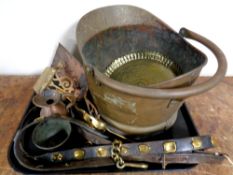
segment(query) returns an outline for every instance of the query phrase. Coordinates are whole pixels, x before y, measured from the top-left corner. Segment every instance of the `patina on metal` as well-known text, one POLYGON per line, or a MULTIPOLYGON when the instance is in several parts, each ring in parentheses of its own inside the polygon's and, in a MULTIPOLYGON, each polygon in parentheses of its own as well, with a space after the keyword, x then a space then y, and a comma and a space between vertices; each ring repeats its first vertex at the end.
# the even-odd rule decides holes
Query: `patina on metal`
POLYGON ((53 79, 56 72, 56 69, 47 67, 48 68, 45 68, 41 75, 36 82, 33 87, 34 91, 38 94, 42 93, 49 85, 52 81, 52 79, 53 79))
POLYGON ((122 143, 120 140, 114 140, 112 144, 111 153, 111 157, 116 164, 116 167, 119 169, 123 169, 127 167, 136 168, 146 169, 148 168, 148 164, 144 163, 137 163, 125 162, 122 157, 121 155, 122 143))
POLYGON ((123 83, 140 86, 144 86, 144 87, 165 81, 173 78, 180 74, 181 74, 181 70, 178 65, 174 63, 174 62, 157 52, 139 52, 137 53, 132 53, 119 58, 115 59, 105 71, 105 75, 115 80, 119 81, 123 83))
POLYGON ((52 156, 52 160, 55 161, 62 161, 64 157, 64 155, 58 152, 55 152, 52 156))
POLYGON ((149 145, 145 144, 140 144, 138 147, 140 153, 144 153, 145 154, 150 152, 151 148, 149 145))
POLYGON ((165 141, 163 145, 164 149, 164 152, 167 153, 175 153, 176 151, 176 143, 173 141, 166 141, 166 143, 165 141))
POLYGON ((194 149, 200 149, 202 146, 202 141, 201 140, 197 138, 193 138, 192 140, 192 144, 194 149))
POLYGON ((103 147, 100 147, 96 149, 96 153, 98 157, 106 157, 108 154, 108 150, 107 149, 103 147))
POLYGON ((76 149, 73 154, 73 155, 76 160, 82 160, 83 159, 85 155, 85 151, 81 149, 76 149))
POLYGON ((45 150, 53 150, 60 147, 61 146, 67 141, 70 136, 71 132, 71 125, 68 121, 57 119, 59 118, 53 119, 55 118, 51 118, 47 120, 45 120, 43 121, 36 126, 32 133, 32 141, 34 145, 40 149, 45 150))
POLYGON ((80 53, 85 71, 87 76, 89 88, 99 112, 104 120, 123 132, 127 135, 142 134, 158 131, 170 128, 174 123, 176 119, 178 110, 186 98, 195 95, 202 93, 214 87, 221 81, 225 74, 227 65, 225 57, 222 51, 213 43, 207 39, 183 27, 178 34, 162 21, 150 13, 142 9, 136 7, 123 5, 100 8, 92 11, 82 17, 77 26, 76 34, 78 50, 80 53), (213 52, 217 59, 218 63, 218 68, 214 76, 202 84, 194 85, 193 84, 199 75, 201 70, 207 61, 207 57, 200 51, 187 42, 183 37, 190 38, 198 41, 209 48, 213 52), (154 64, 155 62, 144 59, 127 63, 127 55, 139 53, 139 57, 135 56, 136 60, 146 53, 156 53, 167 59, 179 68, 181 72, 177 73, 173 70, 161 62, 155 61, 161 65, 156 71, 160 70, 163 64, 167 77, 160 79, 161 73, 155 74, 155 69, 147 68, 149 64, 154 64), (138 69, 140 73, 139 78, 131 75, 136 73, 126 72, 129 67, 138 69), (142 69, 135 68, 141 65, 142 69), (148 81, 146 76, 151 76, 148 81), (168 73, 168 69, 173 72, 168 73), (145 75, 143 80, 143 71, 145 75), (123 71, 122 75, 118 74, 123 71))

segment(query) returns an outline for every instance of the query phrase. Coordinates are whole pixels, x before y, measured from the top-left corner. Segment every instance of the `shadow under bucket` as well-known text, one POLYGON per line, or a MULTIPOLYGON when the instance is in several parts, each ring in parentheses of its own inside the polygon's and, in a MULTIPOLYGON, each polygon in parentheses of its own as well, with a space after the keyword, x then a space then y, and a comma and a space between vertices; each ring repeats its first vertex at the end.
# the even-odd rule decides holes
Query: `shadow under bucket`
POLYGON ((146 11, 137 7, 120 5, 100 8, 90 12, 81 18, 78 24, 76 33, 78 46, 87 76, 89 88, 95 103, 103 119, 127 135, 138 134, 143 134, 167 129, 173 125, 176 119, 178 110, 187 97, 205 92, 219 83, 225 75, 227 65, 225 57, 221 50, 213 43, 205 38, 195 33, 183 28, 177 33, 159 19, 146 11), (201 70, 208 60, 205 55, 186 41, 183 37, 190 38, 200 42, 211 50, 216 56, 218 63, 218 68, 214 76, 207 81, 201 84, 193 85, 201 70))

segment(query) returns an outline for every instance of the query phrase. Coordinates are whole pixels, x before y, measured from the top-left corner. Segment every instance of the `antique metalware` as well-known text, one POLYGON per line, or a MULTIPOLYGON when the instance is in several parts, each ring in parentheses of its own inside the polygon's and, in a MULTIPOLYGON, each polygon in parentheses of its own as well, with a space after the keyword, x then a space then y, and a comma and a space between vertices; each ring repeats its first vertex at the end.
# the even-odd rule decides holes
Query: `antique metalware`
POLYGON ((151 147, 149 145, 145 144, 140 144, 138 147, 139 151, 142 153, 149 153, 151 149, 151 147))
POLYGON ((56 72, 56 69, 52 68, 48 68, 50 67, 46 68, 45 68, 38 80, 36 82, 34 86, 33 87, 34 91, 38 94, 42 93, 52 81, 52 79, 53 79, 56 72))
MULTIPOLYGON (((193 137, 198 134, 193 125, 188 124, 183 127, 185 118, 189 117, 188 112, 184 110, 180 110, 177 124, 183 128, 187 128, 187 130, 180 129, 176 124, 173 129, 178 128, 179 132, 168 131, 158 135, 154 134, 144 138, 136 136, 132 136, 126 137, 119 134, 119 130, 103 122, 98 113, 92 101, 86 93, 86 86, 81 86, 82 76, 82 70, 73 70, 79 67, 78 61, 73 59, 71 55, 60 45, 56 54, 59 59, 55 59, 52 69, 62 68, 54 74, 50 83, 46 80, 39 83, 33 102, 36 106, 30 105, 17 131, 11 146, 13 151, 9 153, 14 155, 15 162, 31 173, 42 173, 77 172, 81 172, 85 169, 89 172, 94 172, 96 168, 106 171, 107 167, 116 172, 116 168, 123 169, 126 167, 131 168, 158 168, 153 164, 161 164, 165 170, 167 164, 182 164, 186 165, 200 163, 220 163, 226 156, 220 153, 206 153, 203 150, 213 147, 214 140, 209 136, 201 136, 193 137), (60 103, 58 102, 63 102, 66 106, 68 118, 61 116, 61 112, 55 112, 49 117, 39 116, 39 111, 38 107, 43 108, 48 105, 60 103), (165 140, 158 140, 163 135, 170 136, 165 140), (187 137, 182 134, 187 132, 187 137), (181 114, 183 118, 179 118, 181 114)), ((148 66, 155 65, 156 69, 150 68, 151 72, 163 70, 170 72, 172 76, 179 76, 180 72, 179 65, 166 56, 154 51, 138 51, 118 58, 106 67, 106 70, 117 69, 105 75, 113 79, 122 77, 117 74, 113 76, 114 73, 124 71, 125 66, 138 66, 135 73, 140 72, 141 64, 148 66)), ((134 83, 128 82, 123 83, 148 88, 158 85, 157 79, 149 79, 145 81, 142 74, 136 79, 131 79, 134 83), (136 80, 142 80, 138 84, 136 80)), ((173 105, 173 101, 169 101, 168 106, 173 105)), ((42 73, 42 80, 44 75, 42 73)))
POLYGON ((121 154, 122 142, 118 140, 114 140, 112 145, 111 152, 111 157, 116 164, 116 167, 119 169, 124 169, 125 167, 138 168, 146 169, 148 168, 148 164, 142 163, 133 163, 125 162, 122 157, 121 154))
POLYGON ((85 151, 81 149, 76 149, 73 154, 73 155, 76 160, 82 160, 83 159, 85 155, 85 151))
POLYGON ((140 86, 151 86, 154 84, 167 80, 174 78, 177 75, 181 74, 181 70, 180 70, 179 66, 169 59, 157 52, 138 52, 136 53, 132 53, 119 58, 113 61, 110 65, 106 70, 105 75, 115 80, 125 83, 140 86), (160 76, 155 76, 156 74, 160 76))
POLYGON ((215 137, 211 136, 211 142, 213 145, 217 145, 217 141, 215 137))
POLYGON ((36 126, 32 133, 32 141, 34 145, 43 150, 53 150, 60 147, 61 146, 67 141, 70 136, 71 132, 71 125, 68 121, 64 120, 60 120, 59 118, 53 119, 55 118, 51 118, 48 120, 43 121, 36 126))
POLYGON ((108 154, 108 150, 107 149, 103 147, 100 147, 96 149, 97 158, 98 157, 106 157, 108 154))
POLYGON ((54 152, 56 153, 53 153, 52 157, 52 161, 62 161, 64 157, 64 155, 58 152, 54 152))
POLYGON ((123 5, 100 8, 92 11, 82 17, 77 26, 76 33, 78 50, 80 53, 85 71, 87 76, 89 88, 95 103, 102 118, 109 123, 127 135, 143 134, 158 131, 165 130, 171 127, 176 120, 178 110, 186 98, 202 93, 214 87, 221 81, 225 74, 227 65, 225 57, 222 51, 213 43, 207 39, 183 27, 178 34, 162 21, 150 13, 142 9, 136 7, 123 5), (213 52, 217 59, 218 63, 218 68, 214 76, 204 83, 193 85, 203 67, 206 63, 207 59, 205 55, 186 41, 184 37, 196 40, 206 46, 213 52))
POLYGON ((164 142, 163 146, 164 148, 164 152, 167 153, 175 153, 176 151, 176 143, 173 141, 166 141, 168 142, 164 142))
POLYGON ((128 153, 129 148, 125 146, 122 146, 120 151, 121 155, 122 153, 123 155, 128 153))
POLYGON ((83 119, 90 127, 95 128, 95 129, 103 132, 107 132, 112 135, 124 140, 126 139, 126 137, 120 134, 109 128, 106 124, 107 123, 105 123, 99 119, 91 115, 84 110, 80 108, 76 105, 74 105, 74 108, 81 113, 82 113, 83 117, 83 119))
MULTIPOLYGON (((111 166, 115 164, 117 168, 122 169, 126 167, 137 168, 147 168, 150 162, 149 166, 156 164, 162 164, 164 169, 168 164, 183 164, 206 163, 220 163, 224 159, 224 155, 220 153, 207 153, 200 150, 211 148, 213 147, 210 136, 189 137, 185 138, 173 139, 158 141, 151 141, 132 143, 122 143, 119 139, 105 144, 99 144, 91 146, 74 147, 65 149, 54 150, 54 152, 50 150, 42 153, 37 153, 28 152, 27 143, 24 138, 26 133, 37 124, 42 122, 35 122, 35 121, 21 128, 14 139, 14 151, 16 158, 20 163, 23 166, 31 170, 41 172, 53 172, 69 170, 73 170, 81 168, 90 168, 111 166), (164 149, 164 143, 176 142, 176 152, 167 154, 164 149), (201 148, 194 149, 192 145, 193 138, 201 140, 203 144, 201 148), (148 145, 151 147, 150 152, 142 154, 138 148, 140 145, 148 145), (128 151, 121 151, 126 147, 128 151), (193 152, 191 151, 198 151, 199 152, 193 152), (127 163, 129 162, 135 162, 133 163, 127 163), (42 165, 44 166, 37 166, 42 165)), ((71 118, 66 119, 57 117, 53 119, 62 121, 66 120, 75 123, 71 118)), ((51 118, 45 118, 45 121, 51 121, 51 118)))
POLYGON ((33 87, 34 91, 38 94, 44 93, 43 92, 43 91, 49 88, 53 88, 62 93, 73 93, 74 91, 74 82, 70 77, 66 76, 59 76, 59 72, 61 68, 62 70, 62 65, 57 66, 59 67, 48 67, 43 71, 41 75, 38 79, 33 87))
POLYGON ((192 144, 195 150, 196 149, 200 149, 202 146, 202 141, 201 140, 197 138, 193 138, 192 140, 192 144))
POLYGON ((33 97, 32 101, 34 105, 41 108, 40 115, 41 116, 48 117, 54 115, 65 116, 67 115, 67 111, 65 106, 63 102, 62 101, 61 94, 54 90, 47 89, 42 92, 40 93, 42 94, 37 94, 33 97))

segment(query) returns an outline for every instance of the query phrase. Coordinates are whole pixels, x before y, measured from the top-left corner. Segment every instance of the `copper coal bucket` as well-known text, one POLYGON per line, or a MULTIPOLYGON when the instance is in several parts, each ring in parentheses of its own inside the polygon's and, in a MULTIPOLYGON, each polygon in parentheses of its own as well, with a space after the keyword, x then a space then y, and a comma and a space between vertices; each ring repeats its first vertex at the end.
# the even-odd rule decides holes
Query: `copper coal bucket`
POLYGON ((103 119, 108 123, 128 135, 143 134, 167 129, 173 125, 176 120, 178 111, 185 98, 205 92, 218 84, 223 78, 226 72, 227 65, 225 57, 222 51, 213 43, 207 39, 193 32, 183 28, 177 33, 162 21, 150 13, 140 8, 123 5, 100 8, 90 12, 81 18, 77 26, 76 34, 77 38, 77 46, 82 58, 83 64, 87 77, 90 91, 96 105, 103 119), (217 58, 218 68, 215 74, 207 81, 200 84, 194 85, 193 84, 199 75, 201 70, 207 61, 207 57, 201 52, 186 41, 183 37, 189 38, 198 41, 210 49, 217 58))

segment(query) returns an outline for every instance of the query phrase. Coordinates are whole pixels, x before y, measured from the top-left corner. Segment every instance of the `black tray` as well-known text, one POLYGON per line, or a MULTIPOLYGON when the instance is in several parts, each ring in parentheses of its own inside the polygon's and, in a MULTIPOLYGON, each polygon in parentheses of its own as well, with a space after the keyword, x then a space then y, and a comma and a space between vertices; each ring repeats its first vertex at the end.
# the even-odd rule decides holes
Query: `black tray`
MULTIPOLYGON (((181 138, 193 136, 197 136, 199 135, 197 130, 194 124, 190 114, 185 104, 179 110, 177 119, 174 125, 168 130, 162 133, 153 136, 148 140, 163 140, 168 139, 181 138)), ((60 172, 53 172, 54 173, 88 173, 115 172, 119 172, 140 171, 151 171, 162 170, 162 166, 158 164, 158 165, 153 164, 149 169, 145 170, 140 170, 127 168, 123 170, 119 170, 112 166, 110 167, 99 168, 87 169, 82 169, 63 172, 59 171, 60 172)), ((8 150, 8 160, 10 164, 14 170, 22 173, 39 174, 40 174, 40 172, 32 171, 23 167, 19 163, 16 159, 13 151, 13 147, 14 141, 12 140, 8 150)), ((31 120, 32 116, 28 115, 27 117, 26 115, 30 109, 33 105, 34 104, 30 103, 27 108, 24 116, 21 121, 17 130, 30 120, 31 120)), ((168 165, 165 170, 186 169, 195 166, 195 164, 193 165, 182 165, 176 164, 178 165, 168 165)), ((51 172, 47 172, 49 175, 51 172)), ((46 172, 43 172, 43 174, 46 173, 46 172)))

